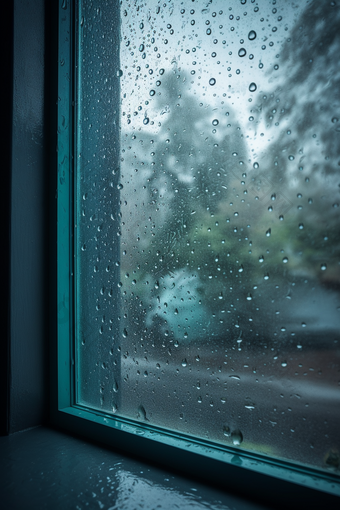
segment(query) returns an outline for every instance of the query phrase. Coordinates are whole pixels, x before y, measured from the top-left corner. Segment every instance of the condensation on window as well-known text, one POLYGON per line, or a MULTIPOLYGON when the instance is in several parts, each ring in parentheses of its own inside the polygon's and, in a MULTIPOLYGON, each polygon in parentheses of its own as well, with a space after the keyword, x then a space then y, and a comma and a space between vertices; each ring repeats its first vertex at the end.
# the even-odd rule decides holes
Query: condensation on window
POLYGON ((143 2, 122 0, 119 5, 97 8, 93 2, 83 1, 78 20, 79 100, 78 111, 77 310, 78 400, 84 404, 149 425, 170 429, 241 450, 250 451, 340 473, 339 423, 340 419, 340 167, 340 69, 337 61, 340 49, 340 9, 335 1, 224 1, 143 2))

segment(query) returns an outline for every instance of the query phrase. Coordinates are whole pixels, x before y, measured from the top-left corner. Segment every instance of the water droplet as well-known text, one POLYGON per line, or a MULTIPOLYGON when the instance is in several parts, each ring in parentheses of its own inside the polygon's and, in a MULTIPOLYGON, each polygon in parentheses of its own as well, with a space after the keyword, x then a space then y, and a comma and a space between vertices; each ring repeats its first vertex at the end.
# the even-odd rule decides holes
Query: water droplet
POLYGON ((125 327, 123 330, 122 336, 123 335, 124 338, 127 338, 128 334, 127 330, 126 329, 125 327))
POLYGON ((211 78, 209 81, 209 83, 211 86, 215 85, 216 81, 216 79, 215 78, 211 78))
POLYGON ((249 40, 253 40, 255 39, 257 35, 255 31, 253 30, 251 30, 248 34, 248 38, 249 40))
POLYGON ((238 52, 238 56, 243 57, 246 55, 246 51, 245 48, 240 48, 238 52))
POLYGON ((147 117, 146 116, 143 120, 143 124, 146 125, 149 123, 149 118, 147 117))
POLYGON ((66 10, 67 8, 67 0, 63 0, 61 7, 62 9, 66 10))
POLYGON ((183 367, 186 367, 187 365, 187 360, 185 359, 183 359, 181 364, 182 364, 183 367))
POLYGON ((230 437, 231 433, 231 431, 229 427, 228 426, 224 426, 223 431, 223 432, 226 437, 230 437))
POLYGON ((146 411, 143 405, 140 405, 138 409, 137 418, 146 421, 148 421, 146 414, 146 411))
POLYGON ((283 367, 287 367, 287 362, 286 361, 282 361, 281 366, 283 367))
POLYGON ((283 263, 288 263, 288 257, 284 257, 282 260, 283 263))
POLYGON ((219 123, 218 119, 214 119, 212 122, 212 125, 217 126, 219 123))
POLYGON ((322 269, 320 270, 324 270, 323 271, 327 269, 327 265, 325 264, 321 264, 320 268, 322 269))
POLYGON ((141 44, 139 47, 139 51, 142 52, 143 52, 145 47, 144 44, 141 44))
POLYGON ((153 90, 150 90, 150 94, 149 92, 150 96, 154 96, 155 94, 155 90, 151 89, 153 90))
POLYGON ((304 226, 301 222, 299 225, 299 229, 303 229, 304 227, 304 226))
POLYGON ((243 436, 240 430, 238 429, 236 430, 234 430, 231 434, 231 438, 234 445, 238 446, 242 443, 243 439, 243 436))
POLYGON ((253 81, 249 86, 249 91, 251 92, 255 92, 257 88, 257 86, 253 81))
POLYGON ((258 169, 259 167, 259 165, 256 161, 253 165, 254 170, 255 169, 258 169))
POLYGON ((121 69, 117 71, 117 77, 121 77, 123 75, 123 71, 121 69))
POLYGON ((248 294, 246 299, 249 301, 252 300, 252 296, 250 293, 248 294))
POLYGON ((332 123, 337 123, 338 122, 338 118, 337 117, 333 117, 332 119, 332 123))
POLYGON ((259 261, 261 264, 264 260, 264 258, 262 254, 259 258, 259 261))
POLYGON ((266 231, 266 235, 267 237, 271 236, 271 229, 270 228, 266 231))

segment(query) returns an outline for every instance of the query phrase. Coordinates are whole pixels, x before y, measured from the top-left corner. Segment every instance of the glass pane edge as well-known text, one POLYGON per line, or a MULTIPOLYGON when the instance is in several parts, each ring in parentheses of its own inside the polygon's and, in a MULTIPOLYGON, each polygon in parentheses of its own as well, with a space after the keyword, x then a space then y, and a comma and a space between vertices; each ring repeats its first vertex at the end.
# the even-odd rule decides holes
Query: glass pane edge
MULTIPOLYGON (((76 424, 76 431, 92 438, 120 448, 129 451, 129 446, 134 440, 146 442, 149 446, 140 446, 132 453, 141 456, 145 456, 145 449, 150 451, 157 450, 163 446, 177 449, 174 455, 178 460, 178 466, 181 466, 181 451, 193 454, 198 465, 204 464, 205 459, 216 461, 222 471, 226 468, 238 473, 242 472, 244 478, 246 470, 251 478, 256 474, 268 478, 266 482, 272 483, 274 479, 335 496, 340 498, 340 484, 335 475, 319 472, 310 469, 292 465, 283 461, 277 461, 273 459, 265 459, 253 454, 229 447, 223 448, 218 445, 206 443, 198 439, 192 438, 170 431, 164 431, 143 424, 104 414, 97 410, 84 408, 78 406, 61 408, 58 418, 61 425, 72 428, 72 424, 76 424)), ((168 459, 165 464, 169 464, 168 459)))

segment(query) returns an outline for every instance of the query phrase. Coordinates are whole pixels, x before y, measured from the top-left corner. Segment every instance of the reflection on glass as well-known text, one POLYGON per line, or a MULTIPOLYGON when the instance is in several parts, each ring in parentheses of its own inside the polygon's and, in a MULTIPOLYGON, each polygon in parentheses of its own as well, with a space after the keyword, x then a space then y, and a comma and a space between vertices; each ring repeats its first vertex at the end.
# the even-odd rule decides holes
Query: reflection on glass
POLYGON ((340 248, 339 225, 340 199, 340 73, 337 56, 340 49, 340 10, 328 2, 274 2, 259 7, 252 2, 213 1, 206 4, 147 2, 138 6, 125 0, 121 2, 120 54, 109 59, 108 74, 102 71, 98 48, 98 62, 91 62, 90 49, 102 47, 104 64, 113 47, 100 35, 104 24, 109 37, 113 26, 102 21, 117 17, 111 7, 99 14, 84 0, 79 52, 82 63, 78 142, 83 148, 78 168, 78 224, 78 317, 79 401, 102 410, 220 443, 337 472, 340 468, 339 420, 340 416, 340 248), (117 83, 120 79, 120 143, 117 137, 117 83), (96 126, 83 113, 96 111, 96 126), (81 198, 91 196, 83 212, 81 198))

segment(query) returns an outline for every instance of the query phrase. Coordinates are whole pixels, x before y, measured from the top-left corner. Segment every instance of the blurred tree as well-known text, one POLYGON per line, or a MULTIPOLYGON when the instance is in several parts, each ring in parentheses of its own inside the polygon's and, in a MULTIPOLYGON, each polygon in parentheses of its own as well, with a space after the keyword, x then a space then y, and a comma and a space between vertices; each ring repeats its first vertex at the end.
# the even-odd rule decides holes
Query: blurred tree
MULTIPOLYGON (((259 161, 258 175, 265 176, 271 183, 271 193, 280 192, 286 203, 287 214, 283 214, 285 226, 280 233, 282 246, 290 255, 290 269, 297 274, 318 278, 333 285, 340 285, 340 239, 338 234, 340 215, 340 70, 339 62, 340 40, 340 7, 334 2, 317 0, 308 5, 292 28, 281 52, 279 70, 271 69, 270 76, 274 86, 261 95, 261 99, 253 110, 259 121, 265 121, 268 137, 275 139, 265 149, 259 161)), ((273 208, 277 213, 276 218, 281 214, 274 201, 273 208)))
POLYGON ((233 337, 240 334, 265 338, 271 335, 281 338, 278 317, 274 319, 278 301, 289 294, 292 283, 308 278, 337 285, 340 280, 339 200, 340 124, 340 71, 337 57, 340 47, 339 8, 325 2, 313 2, 302 14, 289 33, 281 53, 280 70, 272 88, 261 95, 261 100, 251 109, 258 122, 265 122, 270 141, 253 167, 249 167, 247 148, 237 116, 227 103, 222 104, 216 109, 212 102, 206 104, 195 94, 194 83, 189 74, 177 68, 162 75, 151 94, 143 128, 133 135, 133 146, 122 167, 122 173, 131 173, 131 180, 125 191, 126 201, 130 203, 126 215, 128 228, 123 237, 128 255, 122 265, 122 274, 130 267, 138 267, 139 278, 129 292, 141 299, 144 320, 159 332, 167 321, 175 335, 187 332, 186 322, 199 337, 199 329, 206 335, 203 325, 210 317, 209 336, 233 337), (172 283, 180 287, 177 293, 171 290, 172 283))
MULTIPOLYGON (((186 309, 190 315, 192 332, 194 322, 206 322, 208 310, 211 321, 213 303, 209 303, 209 295, 220 293, 225 284, 224 280, 211 282, 210 274, 217 255, 206 235, 210 220, 222 212, 231 195, 229 187, 241 179, 247 157, 246 148, 237 118, 230 107, 223 105, 216 112, 212 104, 204 104, 195 97, 190 76, 184 71, 176 69, 165 73, 148 110, 146 127, 134 135, 133 144, 139 148, 126 157, 122 166, 122 175, 127 176, 133 166, 138 168, 143 161, 142 172, 136 171, 128 187, 124 183, 125 191, 122 195, 130 205, 127 221, 128 229, 123 235, 122 246, 131 256, 125 260, 123 256, 122 274, 126 273, 128 267, 139 267, 139 282, 134 287, 134 293, 145 297, 144 314, 148 308, 152 316, 166 316, 172 308, 182 308, 169 304, 168 312, 159 304, 161 293, 166 296, 174 280, 179 283, 181 289, 178 293, 185 295, 194 290, 195 298, 206 296, 202 307, 192 307, 193 300, 186 309), (156 134, 148 127, 151 118, 158 128, 156 134), (137 232, 139 248, 130 232, 137 232), (151 283, 151 292, 145 285, 145 278, 151 283), (132 203, 136 205, 135 214, 131 217, 132 203), (141 219, 145 223, 142 229, 141 219), (209 285, 205 290, 202 285, 209 285)), ((230 261, 226 255, 227 249, 219 240, 222 265, 229 266, 230 261)), ((179 324, 181 334, 186 331, 184 324, 179 324)), ((182 321, 189 321, 187 317, 184 312, 182 321)), ((228 250, 235 241, 230 239, 228 250)), ((177 323, 182 320, 180 315, 175 319, 177 323)), ((223 237, 226 232, 221 224, 223 237)), ((123 222, 125 216, 123 207, 123 222)))

